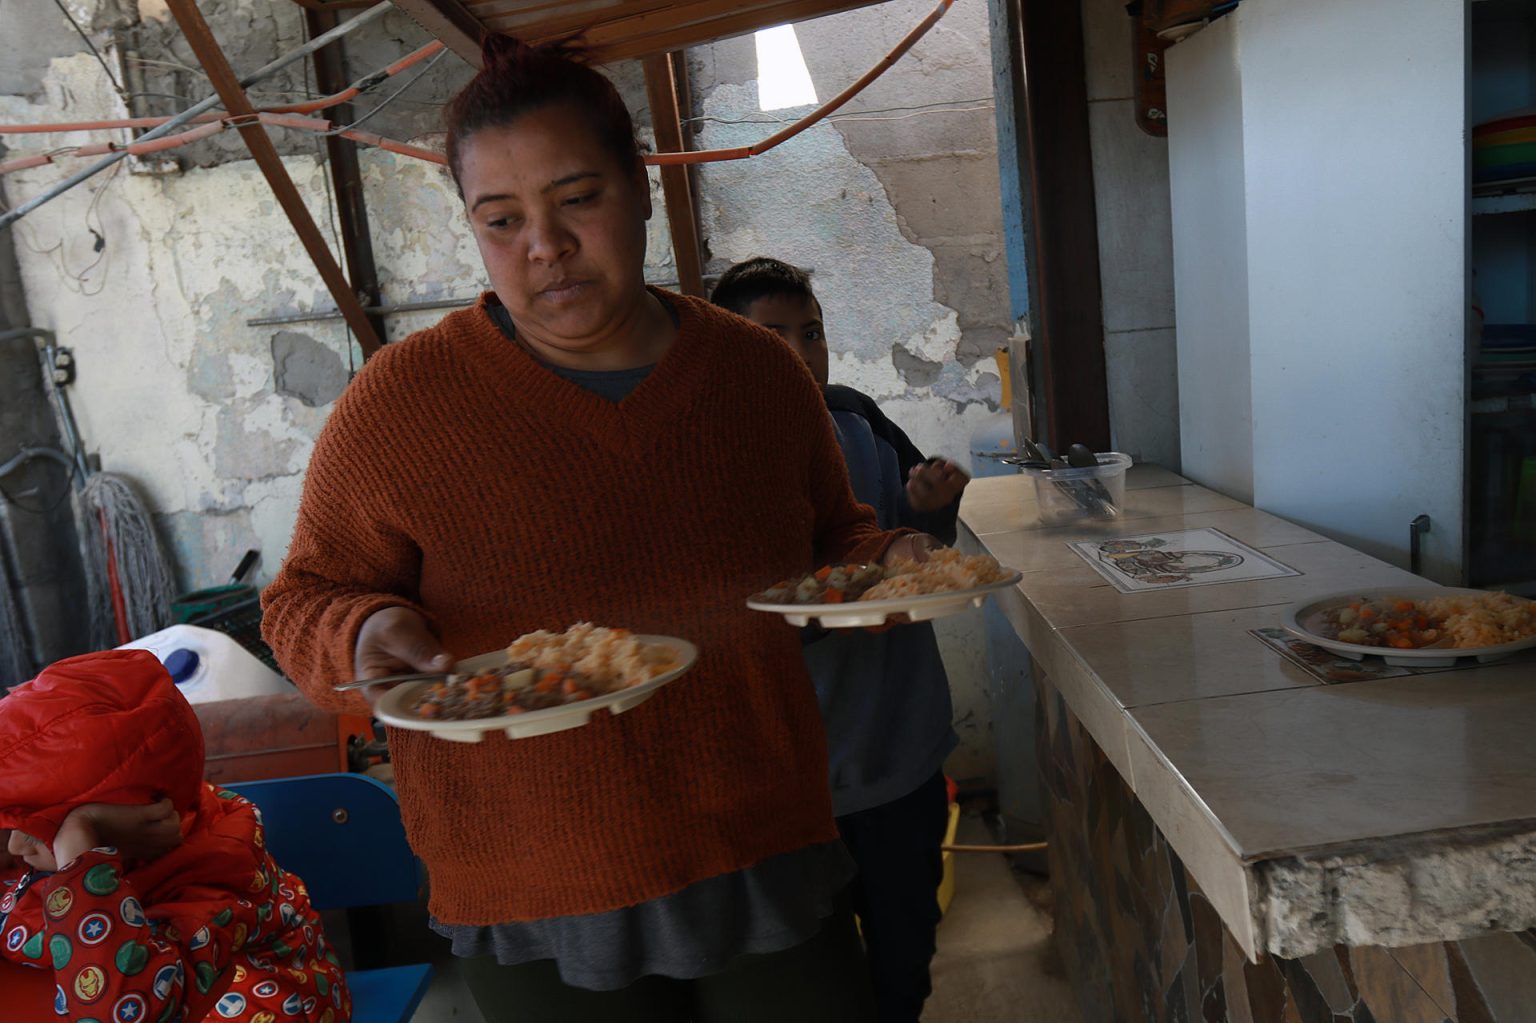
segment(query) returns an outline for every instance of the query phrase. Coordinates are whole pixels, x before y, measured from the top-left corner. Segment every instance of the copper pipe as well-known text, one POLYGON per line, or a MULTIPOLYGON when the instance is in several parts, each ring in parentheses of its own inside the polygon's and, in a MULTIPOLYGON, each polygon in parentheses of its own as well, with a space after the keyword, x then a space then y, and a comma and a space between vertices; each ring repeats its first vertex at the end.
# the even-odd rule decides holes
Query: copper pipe
MULTIPOLYGON (((780 131, 755 144, 735 148, 647 154, 642 160, 646 165, 661 166, 697 164, 749 158, 763 154, 799 134, 836 111, 892 66, 947 12, 955 0, 943 0, 876 65, 830 101, 780 131)), ((262 122, 303 130, 334 131, 332 122, 305 118, 286 123, 273 119, 282 115, 310 113, 344 103, 385 77, 389 77, 442 49, 444 44, 435 40, 386 68, 376 80, 312 102, 264 108, 256 112, 262 122)), ((86 130, 97 128, 142 127, 164 124, 167 118, 132 118, 113 121, 42 125, 0 126, 0 134, 86 130)), ((446 158, 439 153, 368 132, 345 130, 336 133, 358 142, 431 163, 446 165, 446 158)), ((22 157, 0 165, 0 174, 53 162, 55 155, 22 157)), ((141 144, 108 144, 72 150, 68 155, 125 150, 130 153, 157 151, 135 148, 141 144)), ((197 120, 219 119, 219 127, 208 132, 212 134, 238 119, 228 115, 206 114, 197 120)), ((193 140, 175 136, 158 148, 173 148, 193 140)))
POLYGON ((880 61, 866 73, 836 96, 799 120, 765 139, 750 146, 723 149, 651 154, 644 159, 647 164, 662 166, 722 161, 748 158, 762 154, 804 131, 840 108, 882 74, 912 47, 951 7, 955 0, 940 0, 939 4, 880 61))

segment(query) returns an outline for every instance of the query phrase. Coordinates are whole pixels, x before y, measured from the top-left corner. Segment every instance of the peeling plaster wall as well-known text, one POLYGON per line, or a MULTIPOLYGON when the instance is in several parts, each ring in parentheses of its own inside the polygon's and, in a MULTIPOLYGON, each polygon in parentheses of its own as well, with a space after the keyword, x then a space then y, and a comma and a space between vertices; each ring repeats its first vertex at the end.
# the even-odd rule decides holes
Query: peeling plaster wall
MULTIPOLYGON (((700 169, 703 229, 714 270, 754 255, 772 255, 808 268, 826 315, 833 381, 864 389, 926 451, 968 462, 969 434, 1001 398, 992 354, 1010 333, 991 99, 990 59, 984 6, 959 3, 908 54, 828 122, 822 122, 776 150, 753 160, 706 165, 700 169)), ((758 108, 754 41, 749 35, 689 51, 699 129, 693 143, 699 149, 754 143, 810 108, 765 112, 758 108)), ((797 24, 796 33, 820 99, 827 99, 876 62, 932 8, 926 0, 896 0, 874 7, 797 24)))
MULTIPOLYGON (((35 320, 75 348, 80 373, 71 394, 85 445, 100 455, 104 469, 132 477, 155 512, 187 587, 226 579, 244 548, 263 550, 262 576, 269 577, 287 545, 304 468, 327 409, 276 392, 272 329, 249 329, 243 321, 280 304, 329 305, 323 289, 253 164, 243 162, 169 178, 126 174, 67 194, 16 225, 23 279, 35 320), (88 224, 106 240, 102 252, 93 255, 88 224)), ((324 169, 308 157, 289 157, 286 166, 324 224, 324 169)), ((301 332, 339 365, 357 358, 338 326, 306 323, 301 332)), ((49 177, 21 173, 16 195, 28 195, 49 177)))
MULTIPOLYGON (((222 582, 247 546, 263 550, 258 579, 270 579, 286 549, 307 459, 337 390, 361 361, 340 320, 318 320, 252 328, 246 320, 330 309, 331 301, 256 169, 232 136, 188 147, 182 173, 154 176, 125 170, 77 189, 22 221, 17 235, 25 285, 35 317, 75 347, 81 370, 73 395, 85 441, 107 468, 137 480, 155 512, 187 588, 222 582)), ((713 271, 753 254, 773 254, 810 267, 828 318, 835 380, 870 392, 925 451, 967 461, 969 433, 999 402, 992 352, 1009 334, 984 8, 963 4, 835 123, 819 125, 763 159, 707 166, 699 171, 702 228, 713 271)), ((472 299, 485 287, 483 270, 452 185, 440 168, 366 149, 360 160, 384 302, 472 299)), ((699 148, 756 141, 797 110, 764 115, 758 108, 751 36, 692 50, 699 148)), ((883 6, 800 25, 807 63, 824 99, 877 60, 930 9, 927 0, 893 0, 883 6)), ((0 99, 0 119, 29 120, 120 116, 124 111, 90 54, 71 51, 0 99)), ((991 744, 979 619, 946 623, 942 638, 966 735, 955 770, 984 784, 991 775, 991 744)), ((218 37, 239 42, 232 56, 242 70, 269 60, 304 34, 298 8, 223 0, 204 6, 218 37)), ((425 138, 439 130, 439 106, 469 75, 463 62, 449 55, 368 126, 399 138, 425 138)), ((327 172, 313 137, 277 132, 289 171, 336 251, 327 172)), ((426 39, 414 24, 393 14, 347 41, 352 76, 382 64, 426 39)), ((655 171, 647 276, 658 283, 676 279, 655 171)), ((638 64, 608 68, 650 141, 649 114, 638 64)), ((146 57, 175 34, 147 2, 135 35, 146 57)), ((12 201, 31 195, 59 177, 58 167, 11 175, 12 201)), ((437 321, 443 310, 389 316, 392 341, 437 321)), ((132 5, 100 0, 96 28, 133 23, 132 5)), ((172 73, 166 87, 202 95, 207 83, 172 73)), ((26 151, 77 142, 66 136, 33 136, 26 151)), ((301 74, 274 83, 271 92, 304 89, 301 74)), ((172 46, 153 57, 194 64, 172 46)))
MULTIPOLYGON (((203 142, 187 148, 186 171, 167 175, 136 174, 130 161, 35 211, 14 228, 23 281, 35 321, 75 348, 81 372, 71 392, 86 448, 100 455, 103 466, 137 482, 156 517, 186 589, 223 582, 248 546, 264 552, 256 579, 269 580, 286 551, 309 453, 333 401, 362 358, 338 319, 253 328, 246 320, 323 311, 334 305, 259 172, 235 149, 203 142)), ((451 181, 439 167, 366 149, 360 156, 385 303, 475 298, 485 286, 483 270, 451 181)), ((0 120, 29 121, 123 116, 125 109, 88 52, 51 58, 0 96, 0 120)), ((218 37, 242 40, 230 54, 241 69, 267 61, 303 37, 297 6, 221 3, 204 7, 218 37)), ((468 66, 451 55, 438 63, 410 93, 424 102, 392 105, 369 124, 400 137, 420 137, 439 128, 441 102, 468 78, 468 66)), ((311 136, 275 131, 290 174, 334 252, 340 252, 327 169, 311 136)), ((353 75, 376 66, 429 38, 403 16, 391 15, 348 40, 364 57, 352 60, 353 75)), ((651 224, 647 276, 661 283, 675 278, 664 217, 651 224)), ((12 202, 28 198, 60 177, 58 166, 7 176, 12 202)), ((389 317, 392 341, 439 320, 444 309, 389 317)), ((644 104, 639 69, 624 66, 613 73, 634 109, 644 104)), ((28 153, 77 142, 75 135, 22 136, 28 153)), ((104 3, 97 15, 76 11, 84 25, 123 21, 104 3)), ((139 37, 175 30, 144 23, 139 37)))

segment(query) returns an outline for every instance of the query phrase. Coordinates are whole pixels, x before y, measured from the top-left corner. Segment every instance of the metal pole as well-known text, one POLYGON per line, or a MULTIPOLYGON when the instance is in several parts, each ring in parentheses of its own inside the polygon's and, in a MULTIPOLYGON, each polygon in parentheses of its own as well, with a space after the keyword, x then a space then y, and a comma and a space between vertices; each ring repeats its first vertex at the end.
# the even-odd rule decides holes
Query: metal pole
MULTIPOLYGON (((353 290, 365 307, 380 304, 381 298, 357 145, 336 135, 326 135, 324 141, 336 202, 335 209, 347 275, 353 290)), ((339 44, 331 49, 313 54, 317 88, 324 95, 338 94, 347 88, 344 47, 339 44)), ((305 13, 306 25, 311 35, 318 37, 336 26, 336 13, 332 10, 307 9, 305 13)), ((330 115, 342 126, 354 122, 351 103, 345 103, 333 108, 330 115)), ((368 312, 368 319, 380 343, 387 337, 385 322, 381 316, 368 312)))
POLYGON ((57 407, 59 424, 74 460, 72 475, 76 489, 80 488, 91 473, 89 463, 83 449, 71 405, 62 385, 54 378, 55 354, 57 347, 55 334, 47 329, 31 327, 0 331, 0 341, 25 337, 43 340, 43 344, 38 347, 44 387, 52 396, 57 407))
POLYGON ((381 343, 357 295, 336 261, 264 127, 255 117, 255 111, 219 43, 212 33, 195 0, 168 0, 170 9, 194 53, 224 102, 224 107, 233 116, 246 119, 237 128, 308 254, 367 358, 375 352, 381 343))
MULTIPOLYGON (((240 80, 241 87, 249 87, 310 54, 327 44, 380 17, 389 11, 392 5, 386 0, 268 64, 240 80)), ((29 200, 0 215, 0 230, 4 230, 25 215, 125 158, 129 153, 122 151, 110 154, 97 163, 76 173, 29 200)), ((222 98, 216 93, 134 140, 141 142, 162 137, 220 104, 222 98)))

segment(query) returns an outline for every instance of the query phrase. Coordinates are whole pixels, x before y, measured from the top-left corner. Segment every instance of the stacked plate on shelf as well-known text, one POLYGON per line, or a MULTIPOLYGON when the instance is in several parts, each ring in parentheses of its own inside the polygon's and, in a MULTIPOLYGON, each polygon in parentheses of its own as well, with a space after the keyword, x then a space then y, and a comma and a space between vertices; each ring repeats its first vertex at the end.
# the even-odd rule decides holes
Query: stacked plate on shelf
POLYGON ((1536 178, 1536 108, 1529 108, 1500 116, 1478 125, 1473 129, 1472 150, 1474 183, 1481 184, 1510 181, 1525 178, 1536 178))

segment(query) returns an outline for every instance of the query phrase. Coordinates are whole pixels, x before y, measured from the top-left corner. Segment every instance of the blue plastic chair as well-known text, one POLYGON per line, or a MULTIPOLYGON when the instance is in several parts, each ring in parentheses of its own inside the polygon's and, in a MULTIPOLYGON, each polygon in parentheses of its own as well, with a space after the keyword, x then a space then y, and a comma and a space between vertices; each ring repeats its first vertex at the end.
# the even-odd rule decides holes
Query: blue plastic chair
MULTIPOLYGON (((253 802, 261 811, 269 850, 279 864, 304 880, 315 909, 346 909, 414 901, 421 891, 418 864, 407 843, 394 791, 365 775, 337 773, 248 782, 225 786, 253 802)), ((423 964, 348 972, 347 983, 353 1000, 353 1023, 406 1023, 412 1018, 432 979, 432 966, 423 964)))

